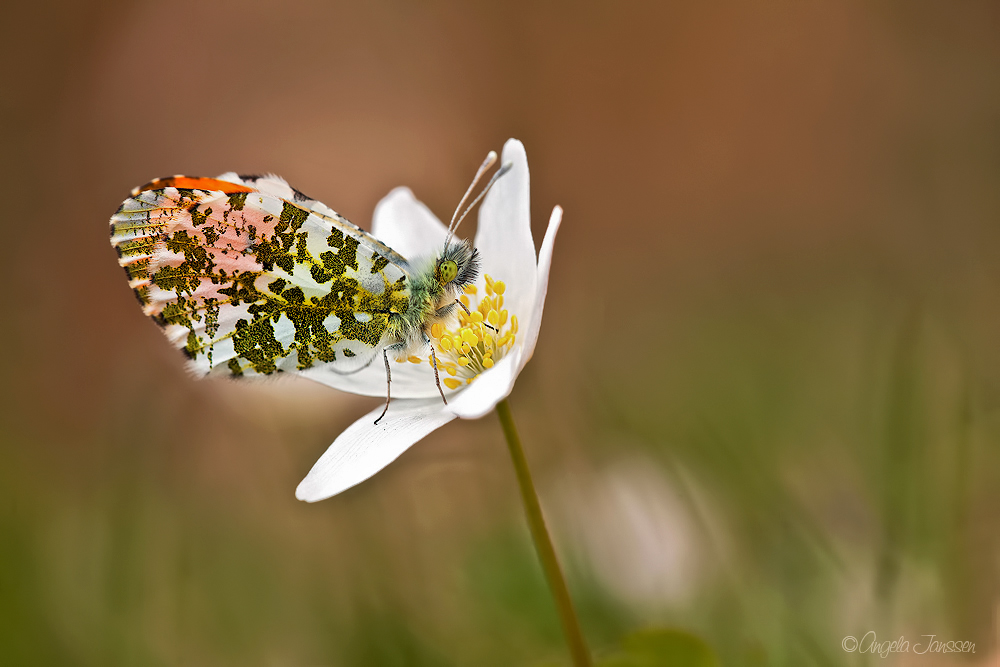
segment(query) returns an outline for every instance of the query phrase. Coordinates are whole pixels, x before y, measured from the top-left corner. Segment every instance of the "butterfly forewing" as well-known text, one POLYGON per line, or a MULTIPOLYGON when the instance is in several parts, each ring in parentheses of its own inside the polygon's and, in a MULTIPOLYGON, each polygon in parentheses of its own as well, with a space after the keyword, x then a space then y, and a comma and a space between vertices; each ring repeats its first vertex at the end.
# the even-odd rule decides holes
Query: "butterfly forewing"
POLYGON ((145 312, 162 325, 168 338, 187 353, 197 373, 258 374, 297 370, 323 365, 348 374, 368 365, 385 344, 392 314, 406 310, 409 296, 406 260, 327 207, 299 193, 276 177, 241 177, 228 173, 217 179, 177 177, 155 181, 134 192, 111 218, 111 239, 145 312))

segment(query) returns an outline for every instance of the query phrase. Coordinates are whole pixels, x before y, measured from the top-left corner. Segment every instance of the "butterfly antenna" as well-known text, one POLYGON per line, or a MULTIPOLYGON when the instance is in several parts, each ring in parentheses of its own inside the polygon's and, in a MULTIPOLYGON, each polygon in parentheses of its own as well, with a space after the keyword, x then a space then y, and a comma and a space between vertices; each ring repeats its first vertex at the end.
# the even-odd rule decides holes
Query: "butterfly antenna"
POLYGON ((449 238, 456 225, 456 219, 463 205, 482 176, 497 160, 497 156, 496 152, 491 150, 486 157, 459 203, 451 219, 448 229, 449 238))
MULTIPOLYGON (((445 244, 445 249, 457 228, 471 210, 489 191, 498 180, 512 168, 512 163, 506 163, 498 170, 476 198, 471 202, 462 214, 449 228, 449 232, 445 244)), ((495 153, 491 151, 491 155, 495 156, 495 153)), ((477 173, 477 181, 479 177, 477 173)))

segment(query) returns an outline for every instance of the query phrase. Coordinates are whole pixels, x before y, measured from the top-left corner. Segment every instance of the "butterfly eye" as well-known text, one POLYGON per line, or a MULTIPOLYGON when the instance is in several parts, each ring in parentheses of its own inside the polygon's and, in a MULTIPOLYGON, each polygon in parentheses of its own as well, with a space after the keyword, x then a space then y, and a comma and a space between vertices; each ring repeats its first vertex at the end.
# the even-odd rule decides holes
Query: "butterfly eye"
POLYGON ((456 262, 452 260, 443 260, 438 265, 438 277, 441 284, 446 284, 454 280, 458 272, 458 267, 456 262))

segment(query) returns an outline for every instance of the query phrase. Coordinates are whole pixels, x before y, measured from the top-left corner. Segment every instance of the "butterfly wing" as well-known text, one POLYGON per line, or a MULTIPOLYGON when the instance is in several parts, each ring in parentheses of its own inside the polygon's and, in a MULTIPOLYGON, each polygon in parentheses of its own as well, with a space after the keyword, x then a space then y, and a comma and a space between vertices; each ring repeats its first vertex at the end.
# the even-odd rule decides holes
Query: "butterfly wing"
POLYGON ((405 310, 410 296, 406 260, 328 207, 299 193, 278 177, 248 177, 226 174, 217 179, 180 177, 157 180, 135 190, 111 219, 111 240, 145 313, 162 326, 167 337, 188 355, 192 369, 201 374, 252 375, 324 367, 339 373, 352 373, 366 367, 388 341, 391 315, 405 310))

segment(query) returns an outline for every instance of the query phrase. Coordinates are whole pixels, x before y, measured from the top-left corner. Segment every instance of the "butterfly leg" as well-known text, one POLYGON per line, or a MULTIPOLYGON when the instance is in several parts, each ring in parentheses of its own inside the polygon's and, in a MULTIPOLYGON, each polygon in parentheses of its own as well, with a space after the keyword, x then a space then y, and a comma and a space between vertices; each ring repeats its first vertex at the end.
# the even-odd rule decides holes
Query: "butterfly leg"
POLYGON ((466 314, 471 316, 471 312, 467 306, 461 301, 457 299, 454 302, 462 308, 466 314))
MULTIPOLYGON (((471 312, 467 306, 462 302, 456 298, 455 303, 457 304, 464 310, 466 314, 471 316, 471 312)), ((486 327, 492 330, 496 333, 499 333, 499 330, 485 321, 481 323, 486 327)))
POLYGON ((383 349, 383 356, 385 364, 387 383, 387 394, 385 407, 379 417, 375 420, 374 424, 377 425, 379 421, 383 418, 386 413, 389 406, 391 386, 391 372, 386 349, 383 349))
POLYGON ((448 402, 443 392, 441 384, 436 356, 432 342, 425 336, 425 338, 430 348, 430 356, 435 377, 436 384, 443 401, 446 406, 448 402))

